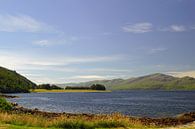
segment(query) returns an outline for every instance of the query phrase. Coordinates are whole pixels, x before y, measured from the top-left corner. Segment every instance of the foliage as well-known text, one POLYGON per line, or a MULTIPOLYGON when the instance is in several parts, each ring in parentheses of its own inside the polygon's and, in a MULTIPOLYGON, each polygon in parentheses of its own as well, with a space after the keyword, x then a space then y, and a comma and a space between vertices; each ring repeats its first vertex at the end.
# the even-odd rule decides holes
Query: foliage
POLYGON ((49 90, 56 89, 64 89, 53 84, 52 85, 48 84, 42 84, 40 85, 39 85, 35 88, 38 89, 45 89, 49 90))
POLYGON ((25 92, 29 92, 29 89, 32 89, 36 87, 36 84, 32 82, 26 78, 22 76, 15 71, 13 71, 6 69, 2 67, 0 67, 0 92, 5 93, 12 93, 25 92))
POLYGON ((7 102, 5 98, 0 97, 0 110, 5 110, 3 111, 11 110, 12 109, 12 105, 8 102, 7 102))
POLYGON ((93 84, 90 88, 94 90, 106 90, 105 86, 101 84, 93 84))
POLYGON ((70 87, 72 86, 68 86, 64 89, 69 90, 106 90, 105 86, 100 84, 93 84, 93 85, 89 87, 85 87, 81 86, 80 87, 76 86, 72 87, 74 86, 70 87))

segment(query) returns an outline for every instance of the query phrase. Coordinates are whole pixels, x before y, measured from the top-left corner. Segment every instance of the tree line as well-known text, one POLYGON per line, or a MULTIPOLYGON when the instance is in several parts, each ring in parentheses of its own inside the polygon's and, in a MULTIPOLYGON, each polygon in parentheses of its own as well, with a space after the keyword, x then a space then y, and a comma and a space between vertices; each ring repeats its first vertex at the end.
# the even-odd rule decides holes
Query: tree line
POLYGON ((93 85, 89 87, 85 87, 79 86, 80 87, 76 86, 68 86, 64 89, 71 90, 106 90, 106 87, 104 85, 100 84, 93 84, 93 85))

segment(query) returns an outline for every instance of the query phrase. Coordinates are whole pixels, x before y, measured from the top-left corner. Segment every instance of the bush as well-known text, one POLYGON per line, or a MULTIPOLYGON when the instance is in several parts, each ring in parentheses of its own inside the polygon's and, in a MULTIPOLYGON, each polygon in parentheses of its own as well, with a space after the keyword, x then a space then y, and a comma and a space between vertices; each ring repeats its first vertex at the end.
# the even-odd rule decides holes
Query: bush
POLYGON ((5 98, 1 98, 0 96, 0 110, 5 110, 3 111, 11 110, 12 109, 12 105, 8 102, 7 102, 5 98))

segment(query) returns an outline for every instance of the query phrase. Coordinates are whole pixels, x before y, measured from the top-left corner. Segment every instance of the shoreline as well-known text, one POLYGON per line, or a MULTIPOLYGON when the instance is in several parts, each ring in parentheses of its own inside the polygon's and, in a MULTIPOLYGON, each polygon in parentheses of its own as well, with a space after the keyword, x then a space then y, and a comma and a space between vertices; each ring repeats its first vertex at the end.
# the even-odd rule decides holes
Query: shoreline
POLYGON ((84 92, 91 93, 102 93, 107 92, 105 93, 111 92, 113 91, 107 90, 103 91, 105 90, 56 90, 52 89, 54 90, 39 89, 34 89, 36 90, 30 90, 30 93, 86 93, 84 92))
POLYGON ((121 113, 105 114, 98 114, 80 113, 71 113, 61 112, 63 113, 52 112, 42 111, 36 108, 34 109, 25 108, 21 106, 20 106, 16 103, 10 103, 13 105, 13 109, 9 112, 11 113, 22 114, 28 114, 45 117, 48 118, 54 118, 63 116, 70 117, 74 117, 78 118, 83 117, 89 120, 93 119, 97 117, 107 117, 112 116, 116 114, 118 114, 123 117, 127 118, 132 121, 138 121, 142 124, 147 126, 154 125, 159 127, 172 126, 184 125, 195 121, 195 112, 191 112, 179 114, 175 117, 164 117, 160 118, 142 117, 136 117, 125 115, 119 114, 121 113))

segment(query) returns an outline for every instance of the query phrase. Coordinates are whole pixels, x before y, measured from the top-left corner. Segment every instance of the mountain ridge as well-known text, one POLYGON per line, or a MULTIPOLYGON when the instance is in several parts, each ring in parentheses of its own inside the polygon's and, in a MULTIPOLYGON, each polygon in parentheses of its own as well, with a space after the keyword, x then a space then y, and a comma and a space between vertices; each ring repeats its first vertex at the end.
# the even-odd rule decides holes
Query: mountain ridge
POLYGON ((195 90, 195 78, 189 77, 188 76, 180 78, 171 76, 172 75, 168 75, 160 73, 154 73, 156 74, 144 75, 146 76, 137 77, 126 79, 120 79, 122 78, 107 80, 97 80, 85 82, 77 83, 72 83, 58 84, 58 86, 63 86, 61 87, 70 86, 89 86, 93 84, 101 84, 105 85, 107 89, 114 90, 147 90, 151 89, 160 90, 195 90))

